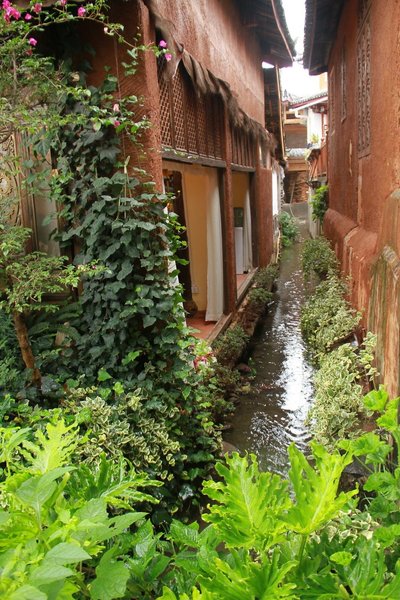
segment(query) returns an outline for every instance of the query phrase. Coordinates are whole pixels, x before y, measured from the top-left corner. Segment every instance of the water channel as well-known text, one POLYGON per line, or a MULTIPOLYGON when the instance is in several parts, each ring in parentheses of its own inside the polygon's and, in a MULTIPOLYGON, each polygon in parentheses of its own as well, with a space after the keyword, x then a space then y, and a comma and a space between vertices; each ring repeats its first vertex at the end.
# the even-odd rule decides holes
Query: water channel
POLYGON ((240 451, 247 451, 256 454, 261 469, 269 470, 285 476, 288 468, 287 447, 293 441, 301 450, 305 448, 310 437, 305 424, 305 420, 313 397, 312 375, 313 371, 305 356, 305 349, 300 330, 300 310, 305 298, 305 291, 300 256, 302 242, 307 236, 306 205, 292 205, 292 210, 297 218, 300 230, 299 240, 292 246, 282 251, 277 288, 267 314, 255 337, 251 356, 256 375, 249 394, 243 396, 231 421, 233 428, 224 435, 225 440, 233 445, 240 451))

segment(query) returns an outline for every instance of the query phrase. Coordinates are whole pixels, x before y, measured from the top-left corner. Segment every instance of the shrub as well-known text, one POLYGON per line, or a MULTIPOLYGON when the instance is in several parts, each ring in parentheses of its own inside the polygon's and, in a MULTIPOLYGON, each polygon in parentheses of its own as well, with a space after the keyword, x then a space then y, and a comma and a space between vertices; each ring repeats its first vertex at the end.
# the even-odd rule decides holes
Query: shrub
POLYGON ((317 275, 320 279, 326 278, 329 272, 338 272, 338 260, 327 239, 323 237, 318 237, 318 238, 306 240, 304 243, 301 257, 302 259, 302 268, 306 279, 309 278, 313 274, 317 275))
POLYGON ((223 365, 232 365, 239 359, 245 348, 249 340, 249 336, 244 331, 240 325, 235 325, 227 330, 223 335, 218 337, 213 343, 213 348, 215 352, 215 355, 219 363, 223 365))
POLYGON ((359 323, 360 315, 353 310, 345 298, 346 286, 335 273, 330 273, 327 278, 318 285, 314 293, 305 304, 302 309, 301 320, 301 330, 314 359, 319 362, 321 356, 330 350, 337 341, 344 340, 352 333, 359 323))
POLYGON ((281 242, 284 247, 290 246, 297 238, 299 234, 298 227, 296 223, 296 220, 293 216, 286 212, 281 212, 279 216, 279 221, 281 232, 281 242))
POLYGON ((369 335, 360 349, 348 344, 344 344, 326 355, 321 360, 320 367, 314 377, 315 391, 315 396, 313 404, 308 416, 313 436, 322 444, 331 450, 338 439, 358 436, 360 432, 359 426, 361 420, 366 418, 368 414, 363 402, 365 387, 370 385, 375 370, 371 367, 372 352, 375 342, 374 336, 369 335))
POLYGON ((260 267, 257 271, 254 277, 253 281, 256 286, 270 290, 278 274, 278 265, 270 265, 266 267, 260 267))
POLYGON ((322 224, 325 213, 328 207, 328 185, 322 185, 315 190, 311 200, 312 212, 312 218, 314 221, 318 221, 322 224))
POLYGON ((250 305, 255 308, 258 309, 264 308, 267 303, 271 301, 273 294, 266 289, 259 287, 253 287, 250 291, 248 295, 248 300, 250 305))
POLYGON ((24 378, 23 372, 24 368, 18 350, 18 344, 13 324, 10 316, 2 311, 0 311, 0 393, 15 392, 18 388, 24 378))

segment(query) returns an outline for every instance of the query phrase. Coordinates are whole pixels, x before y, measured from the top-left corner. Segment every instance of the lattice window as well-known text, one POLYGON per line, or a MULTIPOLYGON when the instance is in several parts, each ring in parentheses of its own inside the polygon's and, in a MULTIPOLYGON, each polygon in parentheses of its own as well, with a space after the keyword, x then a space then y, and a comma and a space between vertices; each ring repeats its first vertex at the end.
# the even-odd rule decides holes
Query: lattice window
POLYGON ((158 69, 160 97, 160 110, 161 132, 162 140, 165 145, 172 147, 172 108, 170 100, 170 90, 169 92, 170 84, 161 76, 165 61, 165 57, 160 57, 158 61, 158 69))
POLYGON ((359 27, 357 53, 358 98, 358 153, 360 157, 367 155, 370 151, 370 146, 371 128, 370 124, 371 118, 371 38, 370 15, 370 2, 363 0, 359 4, 359 27))
POLYGON ((176 149, 184 151, 184 150, 189 151, 188 144, 185 133, 185 113, 187 109, 187 98, 185 97, 182 77, 175 76, 172 83, 173 115, 174 146, 176 149))
POLYGON ((238 165, 253 168, 255 167, 257 145, 251 137, 242 129, 233 126, 231 130, 232 152, 232 163, 238 165))
POLYGON ((172 81, 166 82, 162 75, 165 64, 165 60, 162 56, 159 60, 158 70, 161 112, 161 133, 163 146, 205 157, 216 159, 223 159, 224 155, 223 148, 223 115, 222 102, 217 96, 197 94, 192 81, 181 63, 172 81))

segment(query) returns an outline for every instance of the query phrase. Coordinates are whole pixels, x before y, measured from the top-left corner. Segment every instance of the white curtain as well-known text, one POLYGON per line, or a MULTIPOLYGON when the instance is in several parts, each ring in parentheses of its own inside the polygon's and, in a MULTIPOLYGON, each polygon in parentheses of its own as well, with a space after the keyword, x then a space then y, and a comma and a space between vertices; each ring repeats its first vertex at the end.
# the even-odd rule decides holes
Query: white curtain
POLYGON ((217 173, 214 177, 210 178, 209 183, 208 205, 207 218, 207 308, 205 317, 206 321, 217 321, 223 313, 224 290, 223 279, 223 263, 222 230, 220 198, 217 173))
POLYGON ((243 255, 244 271, 251 271, 253 267, 252 240, 251 212, 249 191, 247 189, 244 205, 243 237, 243 255))

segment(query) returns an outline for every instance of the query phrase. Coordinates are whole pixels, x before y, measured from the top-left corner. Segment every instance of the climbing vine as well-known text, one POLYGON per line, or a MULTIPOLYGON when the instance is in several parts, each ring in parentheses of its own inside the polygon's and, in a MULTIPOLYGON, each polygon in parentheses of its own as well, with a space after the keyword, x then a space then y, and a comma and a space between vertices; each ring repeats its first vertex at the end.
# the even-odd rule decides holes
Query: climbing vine
POLYGON ((147 48, 124 38, 122 25, 109 22, 106 2, 100 1, 82 6, 61 2, 48 9, 31 2, 31 12, 20 14, 8 2, 3 11, 2 31, 7 41, 2 50, 16 74, 16 82, 5 73, 1 75, 2 97, 13 103, 14 112, 6 123, 22 137, 29 150, 29 157, 16 157, 16 162, 25 172, 25 184, 31 193, 44 189, 57 210, 57 217, 62 226, 53 237, 76 266, 95 264, 100 266, 84 283, 66 322, 64 307, 43 321, 43 314, 28 323, 35 335, 34 346, 47 356, 37 358, 47 371, 35 399, 45 403, 66 402, 71 389, 82 387, 93 390, 74 402, 79 413, 81 400, 97 408, 92 410, 93 427, 97 409, 111 415, 102 423, 101 437, 123 430, 129 425, 129 434, 137 443, 120 448, 123 455, 164 481, 161 510, 174 510, 184 502, 197 500, 199 480, 206 475, 220 445, 211 416, 209 378, 194 369, 197 352, 195 340, 188 335, 185 327, 181 291, 174 266, 179 243, 176 216, 167 212, 167 195, 158 193, 145 172, 134 167, 124 149, 126 140, 142 153, 141 136, 150 123, 140 115, 140 98, 120 94, 118 78, 107 69, 103 82, 96 86, 88 84, 91 50, 75 21, 87 19, 101 25, 101 35, 112 36, 126 49, 125 73, 134 74, 142 52, 170 55, 164 41, 158 48, 147 48), (33 83, 33 69, 38 82, 34 96, 26 98, 26 72, 33 83), (140 398, 140 410, 132 410, 132 398, 140 398))

